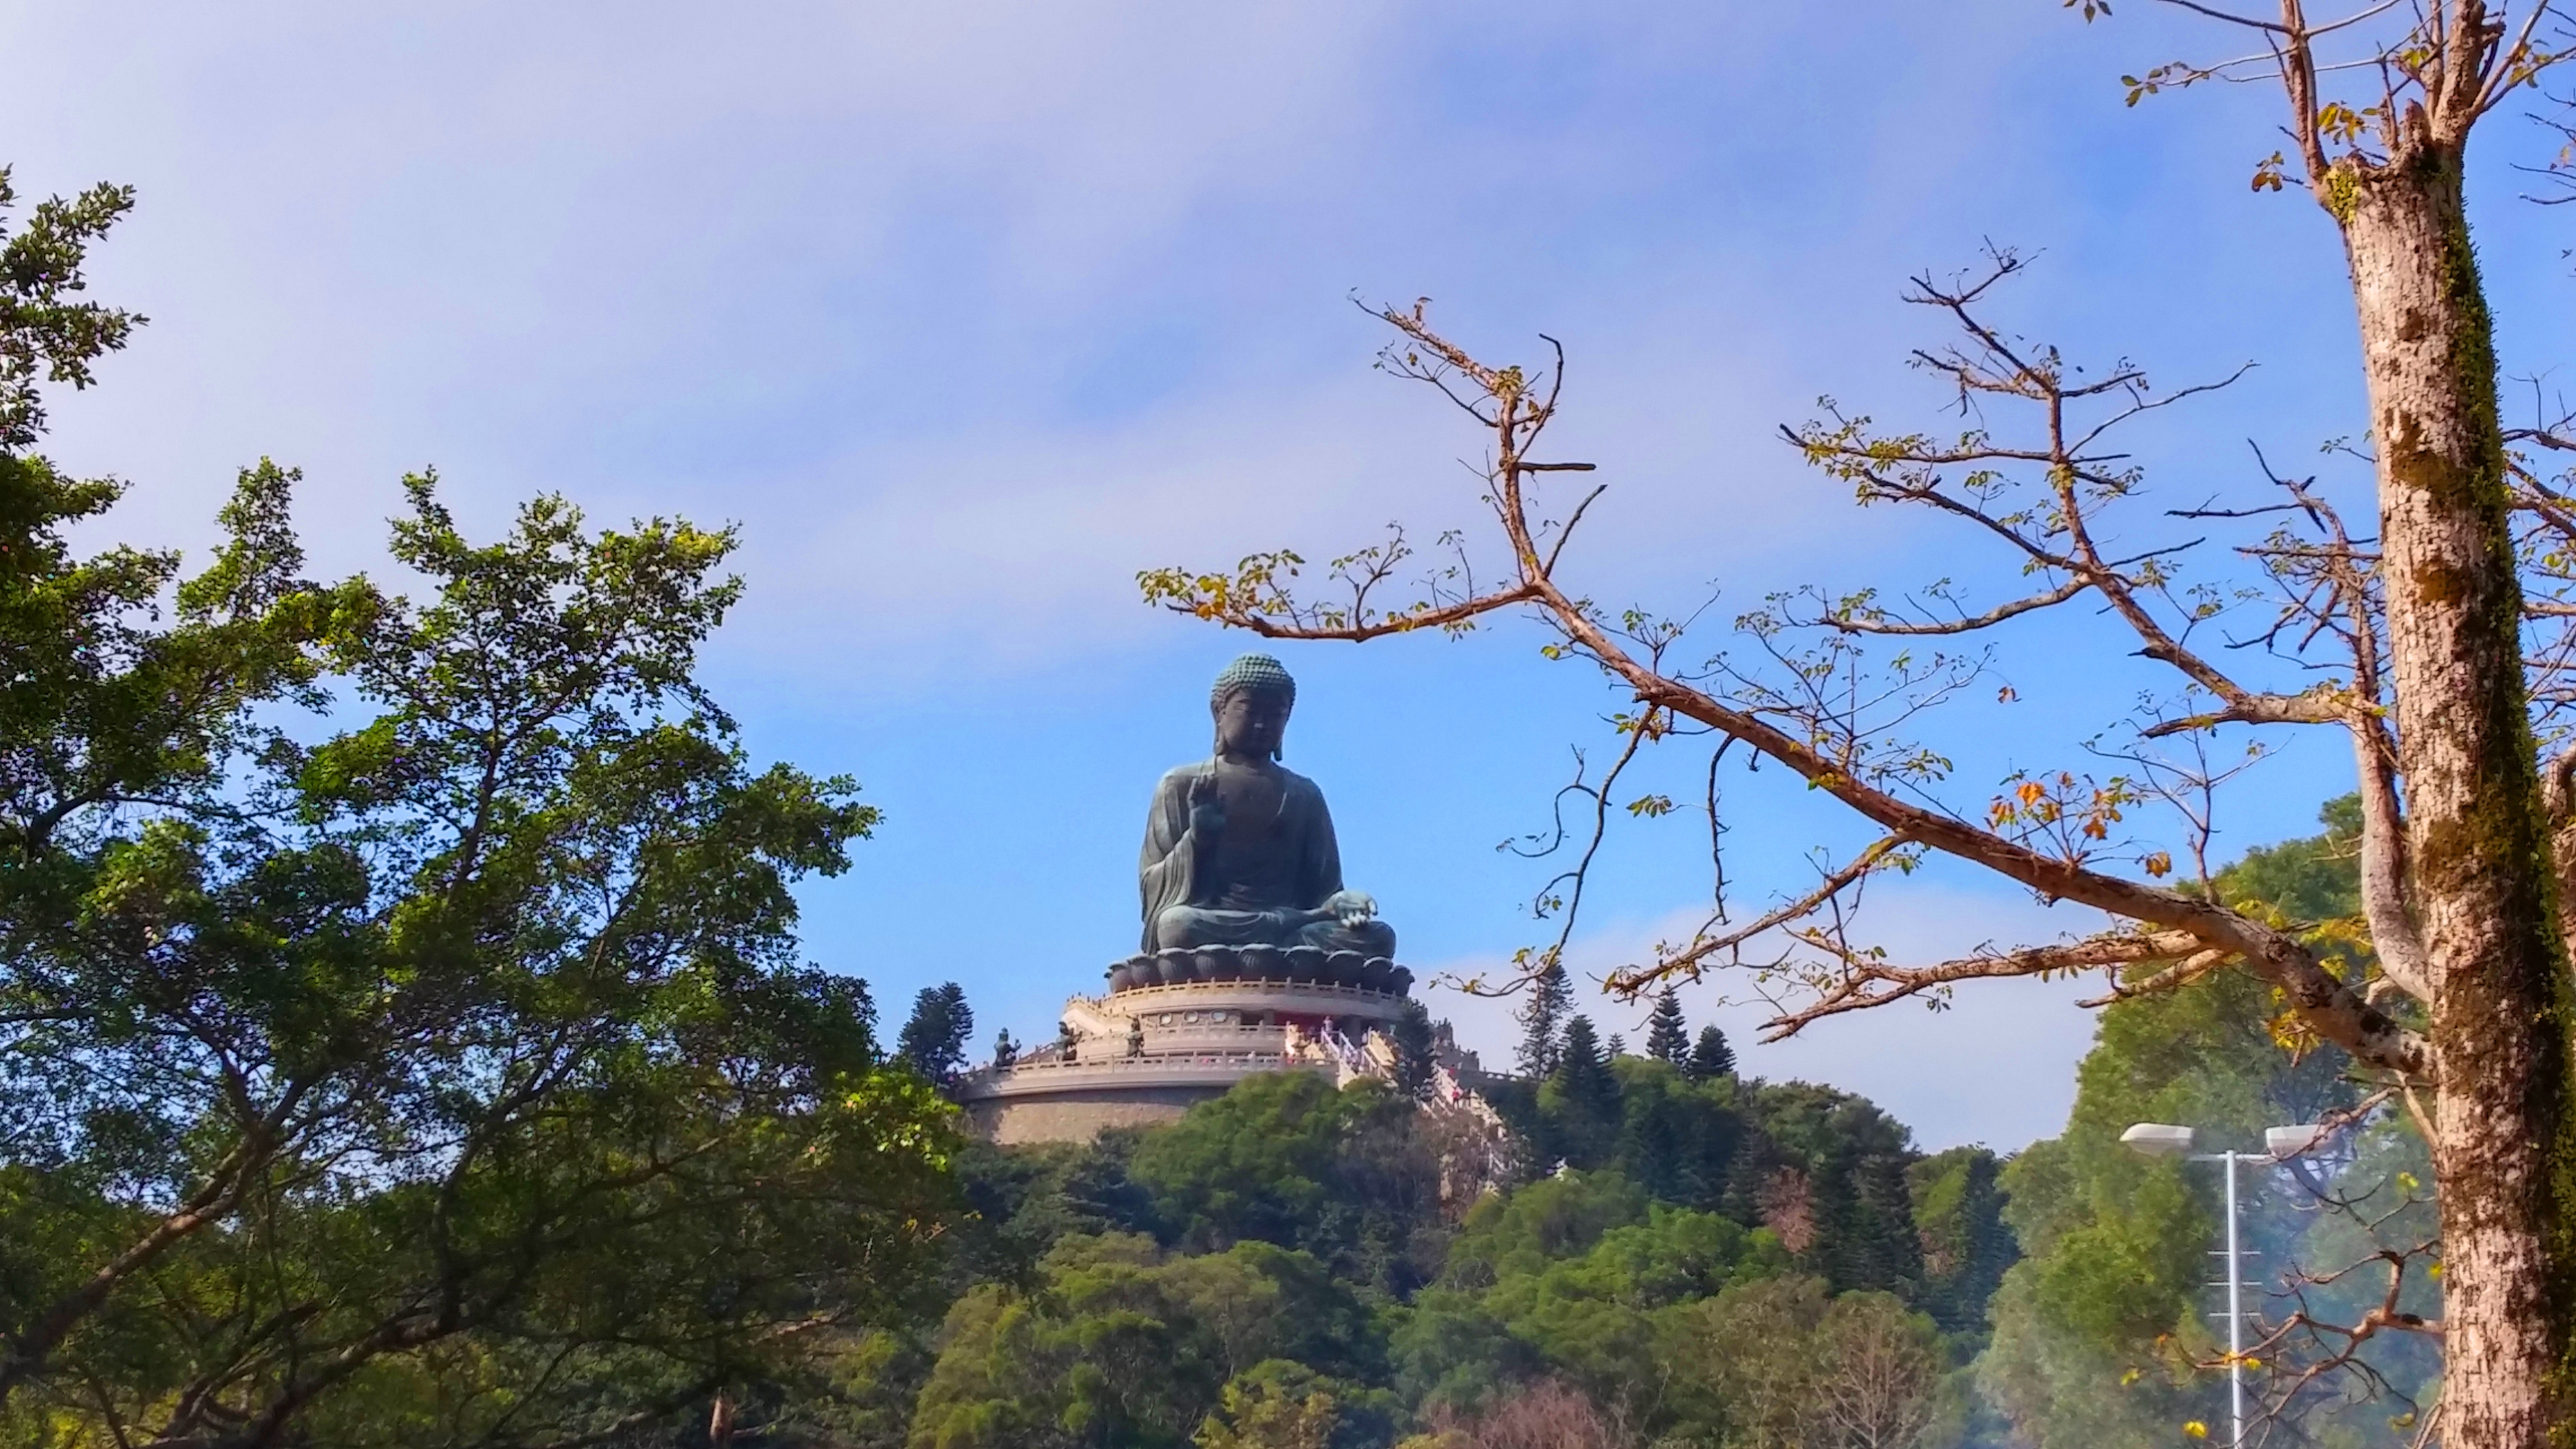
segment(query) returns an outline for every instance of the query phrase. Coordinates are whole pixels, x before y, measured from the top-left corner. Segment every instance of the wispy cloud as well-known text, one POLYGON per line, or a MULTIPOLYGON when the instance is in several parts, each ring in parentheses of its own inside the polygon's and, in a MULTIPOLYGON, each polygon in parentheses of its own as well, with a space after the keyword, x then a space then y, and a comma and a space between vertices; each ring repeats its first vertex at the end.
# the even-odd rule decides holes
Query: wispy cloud
MULTIPOLYGON (((1869 1097, 1914 1129, 1918 1144, 1932 1150, 1975 1141, 2009 1152, 2062 1129, 2076 1089, 2073 1067, 2091 1043, 2094 1015, 2073 1005, 2100 982, 2003 981, 1965 984, 1946 1001, 1900 1003, 1822 1020, 1782 1043, 1759 1042, 1767 1011, 1749 978, 1714 972, 1702 983, 1680 987, 1692 1029, 1714 1022, 1726 1032, 1745 1075, 1823 1083, 1869 1097)), ((2025 895, 1894 882, 1875 887, 1866 912, 1867 937, 1903 963, 1929 963, 1991 946, 2043 942, 2095 929, 2099 919, 2073 906, 2043 907, 2025 895)), ((1640 1048, 1650 999, 1628 1006, 1599 993, 1596 981, 1611 968, 1645 959, 1655 940, 1685 938, 1698 917, 1680 914, 1580 936, 1568 952, 1569 969, 1581 980, 1575 1008, 1640 1048)), ((1509 1067, 1520 1030, 1514 1018, 1522 998, 1475 997, 1436 987, 1423 996, 1491 1066, 1509 1067)), ((1442 968, 1454 976, 1497 972, 1497 960, 1477 957, 1442 968)))

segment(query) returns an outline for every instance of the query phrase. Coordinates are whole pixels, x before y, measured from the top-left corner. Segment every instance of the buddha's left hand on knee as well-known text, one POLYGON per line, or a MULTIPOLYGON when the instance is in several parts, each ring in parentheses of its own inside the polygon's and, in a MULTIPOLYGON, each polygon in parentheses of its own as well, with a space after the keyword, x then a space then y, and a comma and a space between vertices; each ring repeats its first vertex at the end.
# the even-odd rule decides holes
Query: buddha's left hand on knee
POLYGON ((1320 910, 1347 927, 1355 927, 1376 917, 1377 905, 1373 898, 1365 893, 1351 890, 1341 890, 1321 902, 1320 910))

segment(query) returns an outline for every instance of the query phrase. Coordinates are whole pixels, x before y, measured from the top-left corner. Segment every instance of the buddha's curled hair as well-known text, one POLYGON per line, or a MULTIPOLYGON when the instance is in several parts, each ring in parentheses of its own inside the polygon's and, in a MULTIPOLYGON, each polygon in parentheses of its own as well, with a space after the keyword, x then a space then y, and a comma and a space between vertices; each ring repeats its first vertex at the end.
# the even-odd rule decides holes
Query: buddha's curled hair
POLYGON ((1237 658, 1219 674, 1211 689, 1211 708, 1220 707, 1225 698, 1238 690, 1276 696, 1293 709, 1296 688, 1294 679, 1275 657, 1259 653, 1247 653, 1237 658))
MULTIPOLYGON (((1239 691, 1277 698, 1285 709, 1293 710, 1296 691, 1295 680, 1275 657, 1259 653, 1246 653, 1235 660, 1220 673, 1212 686, 1210 699, 1212 713, 1221 711, 1227 698, 1239 691)), ((1276 761, 1284 756, 1284 748, 1273 748, 1272 757, 1276 761)), ((1222 749, 1221 738, 1217 748, 1222 749)))

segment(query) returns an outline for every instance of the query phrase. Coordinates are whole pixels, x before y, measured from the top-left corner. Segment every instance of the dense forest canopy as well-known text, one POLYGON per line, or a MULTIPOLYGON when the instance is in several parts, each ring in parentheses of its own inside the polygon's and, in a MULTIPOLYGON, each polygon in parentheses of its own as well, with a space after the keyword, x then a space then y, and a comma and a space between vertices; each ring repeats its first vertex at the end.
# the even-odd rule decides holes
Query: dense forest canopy
POLYGON ((1591 1065, 1609 1081, 1605 1104, 1563 1090, 1586 1077, 1577 1052, 1508 1110, 1535 1141, 1607 1118, 1604 1145, 1580 1166, 1538 1162, 1525 1184, 1467 1203, 1441 1201, 1439 1165, 1421 1113, 1387 1084, 1292 1072, 1254 1077, 1168 1128, 1112 1133, 1088 1147, 973 1150, 965 1160, 986 1279, 965 1292, 920 1354, 883 1360, 925 1371, 910 1445, 1186 1444, 1234 1398, 1277 1392, 1332 1399, 1333 1443, 1388 1443, 1408 1426, 1478 1444, 1478 1417, 1509 1413, 1532 1385, 1554 1384, 1615 1435, 1717 1443, 1733 1417, 1791 1412, 1775 1399, 1807 1392, 1787 1382, 1732 1383, 1720 1366, 1759 1340, 1812 1365, 1833 1362, 1840 1334, 1883 1340, 1920 1388, 1906 1413, 1964 1415, 1963 1367, 1983 1342, 1984 1305, 2014 1255, 1991 1155, 1976 1149, 1920 1155, 1905 1130, 1865 1101, 1824 1088, 1689 1077, 1666 1061, 1596 1054, 1591 1065))

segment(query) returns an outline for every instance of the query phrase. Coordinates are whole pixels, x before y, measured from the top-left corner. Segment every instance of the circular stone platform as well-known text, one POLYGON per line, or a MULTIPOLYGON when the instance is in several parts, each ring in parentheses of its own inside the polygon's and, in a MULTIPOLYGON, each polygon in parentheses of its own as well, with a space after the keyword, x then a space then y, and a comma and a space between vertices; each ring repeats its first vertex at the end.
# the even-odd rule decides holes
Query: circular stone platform
MULTIPOLYGON (((1330 1069, 1332 1058, 1315 1045, 1333 1036, 1354 1044, 1402 1014, 1412 973, 1385 961, 1333 963, 1321 952, 1270 952, 1280 962, 1275 977, 1248 978, 1237 962, 1215 961, 1209 978, 1135 985, 1131 961, 1112 968, 1109 993, 1067 1001, 1061 1041, 1026 1053, 1008 1065, 969 1073, 957 1093, 979 1135, 1000 1143, 1087 1141, 1106 1128, 1168 1122, 1255 1072, 1302 1068, 1330 1069), (1299 979, 1294 968, 1327 967, 1299 979), (1217 979, 1232 964, 1231 979, 1217 979)), ((1199 960, 1220 952, 1188 953, 1194 978, 1199 960)), ((1256 969, 1271 967, 1252 949, 1256 969)))

